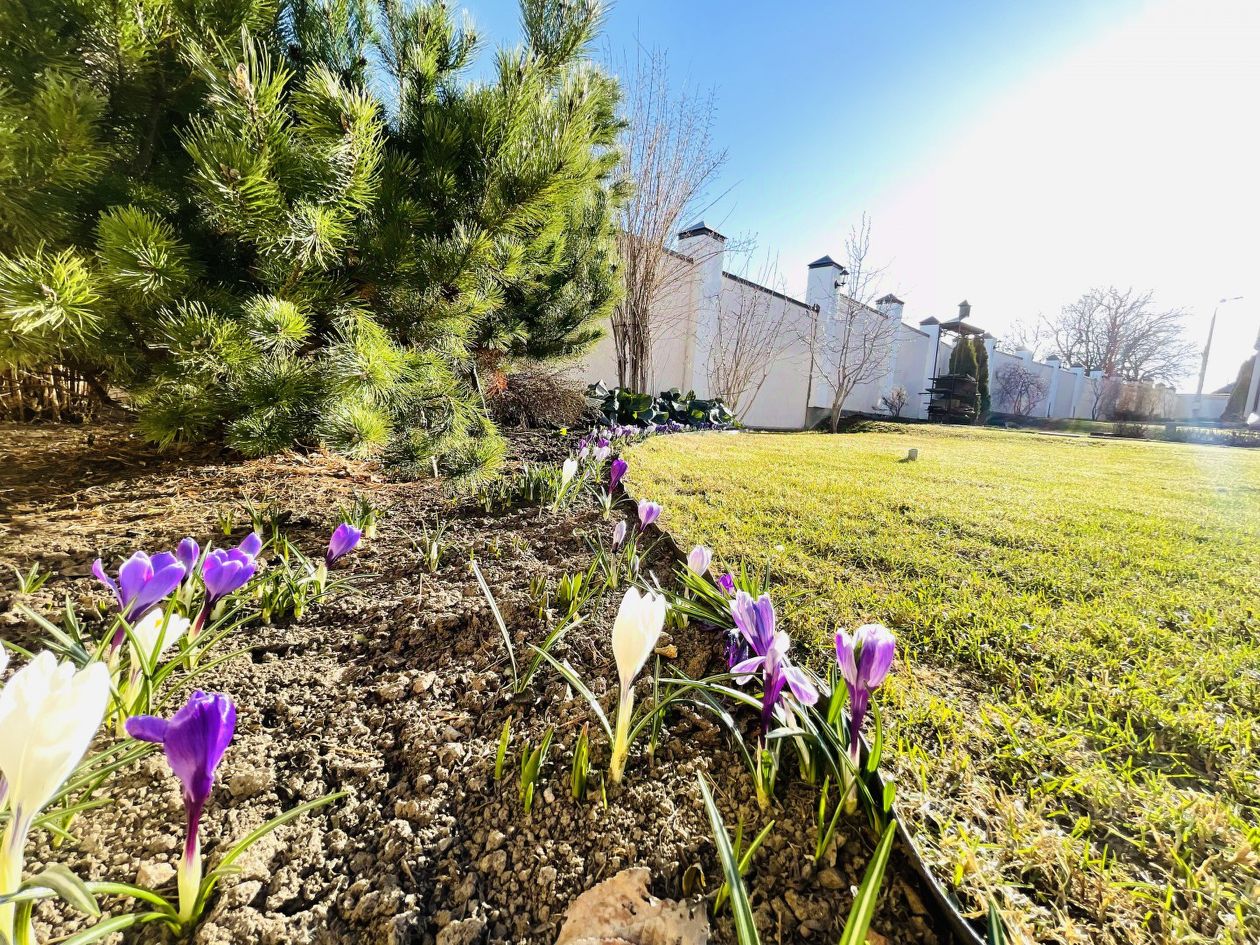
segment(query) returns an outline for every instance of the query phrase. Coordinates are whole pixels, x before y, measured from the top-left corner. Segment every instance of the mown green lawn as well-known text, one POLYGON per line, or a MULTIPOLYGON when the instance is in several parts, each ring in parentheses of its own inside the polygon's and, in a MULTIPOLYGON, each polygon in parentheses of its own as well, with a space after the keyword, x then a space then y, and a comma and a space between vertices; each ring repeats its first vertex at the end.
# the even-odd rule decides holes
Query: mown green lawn
POLYGON ((899 658, 883 700, 901 812, 913 821, 936 871, 974 905, 995 892, 1014 931, 1043 942, 1260 942, 1260 761, 1260 451, 1062 437, 981 429, 887 426, 857 435, 742 434, 658 437, 635 447, 629 455, 631 491, 664 503, 661 524, 684 544, 709 543, 722 565, 771 560, 774 592, 795 638, 822 665, 834 628, 881 620, 898 632, 899 658), (911 446, 920 448, 918 462, 901 462, 911 446))

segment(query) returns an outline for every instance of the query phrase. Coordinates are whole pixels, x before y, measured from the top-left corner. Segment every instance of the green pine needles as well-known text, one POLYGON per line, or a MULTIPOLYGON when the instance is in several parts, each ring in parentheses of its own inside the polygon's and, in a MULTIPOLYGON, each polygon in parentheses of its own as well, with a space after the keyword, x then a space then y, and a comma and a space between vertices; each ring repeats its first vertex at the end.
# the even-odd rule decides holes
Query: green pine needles
POLYGON ((7 37, 0 67, 0 375, 0 414, 46 402, 28 389, 69 370, 86 398, 124 390, 144 435, 162 448, 215 439, 248 456, 321 445, 357 458, 386 460, 407 475, 443 474, 474 487, 501 462, 506 448, 485 406, 517 366, 576 355, 594 342, 618 296, 613 219, 626 190, 615 178, 619 90, 587 57, 602 18, 598 1, 522 0, 523 46, 495 54, 493 79, 476 84, 465 77, 480 40, 440 2, 340 0, 197 0, 166 6, 85 2, 68 13, 57 0, 34 0, 29 5, 0 4, 0 34, 7 37))

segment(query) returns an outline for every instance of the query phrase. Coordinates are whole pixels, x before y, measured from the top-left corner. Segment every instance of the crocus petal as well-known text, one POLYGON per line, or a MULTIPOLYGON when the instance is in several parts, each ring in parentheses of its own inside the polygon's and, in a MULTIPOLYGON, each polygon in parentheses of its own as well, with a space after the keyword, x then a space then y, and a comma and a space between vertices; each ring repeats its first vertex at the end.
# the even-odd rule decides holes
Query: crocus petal
POLYGON ((33 817, 43 808, 77 766, 101 724, 110 692, 110 672, 103 662, 94 662, 80 671, 69 661, 60 663, 46 650, 18 670, 0 691, 0 770, 7 783, 9 805, 33 817))
POLYGON ((857 644, 855 638, 843 629, 836 632, 835 641, 838 665, 842 676, 850 688, 856 686, 857 680, 856 650, 857 644))
POLYGON ((257 557, 262 548, 263 543, 262 539, 257 532, 251 532, 238 546, 238 550, 252 557, 257 557))
POLYGON ((164 742, 169 724, 167 720, 152 715, 141 715, 128 718, 125 723, 125 729, 130 736, 136 739, 159 744, 164 742))
POLYGON ((567 486, 575 477, 578 470, 578 460, 570 456, 563 462, 561 474, 562 486, 567 486))
POLYGON ((757 672, 761 669, 767 657, 761 656, 754 656, 743 660, 730 667, 730 671, 738 684, 743 685, 757 672))
POLYGON ((782 670, 788 685, 796 699, 804 705, 812 705, 817 702, 819 695, 816 688, 802 670, 787 663, 782 670))
POLYGON ((895 638, 888 628, 879 624, 868 624, 858 628, 855 637, 861 646, 858 658, 858 679, 866 688, 872 690, 881 685, 890 670, 895 654, 895 638))
POLYGON ((94 562, 91 570, 96 579, 107 586, 113 594, 120 610, 124 605, 118 585, 109 577, 104 568, 102 561, 98 558, 94 562))
POLYGON ((609 492, 615 491, 628 469, 628 463, 622 458, 613 459, 610 469, 609 478, 609 492))
POLYGON ((626 522, 623 520, 618 522, 613 531, 612 540, 612 547, 614 550, 620 547, 626 536, 627 528, 626 522))
POLYGON ((144 551, 137 551, 120 566, 118 574, 118 582, 120 597, 124 607, 129 607, 142 590, 147 581, 153 576, 153 566, 149 557, 144 551))

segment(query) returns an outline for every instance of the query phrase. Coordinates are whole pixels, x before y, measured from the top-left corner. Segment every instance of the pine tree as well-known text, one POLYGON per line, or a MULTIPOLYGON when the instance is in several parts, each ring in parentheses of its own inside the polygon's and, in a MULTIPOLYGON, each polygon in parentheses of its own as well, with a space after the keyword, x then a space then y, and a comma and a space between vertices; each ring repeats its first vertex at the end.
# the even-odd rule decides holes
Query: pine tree
POLYGON ((978 419, 984 418, 991 411, 991 401, 988 353, 983 336, 973 335, 971 341, 976 365, 978 388, 978 419))
POLYGON ((0 366, 13 373, 71 365, 102 390, 105 378, 131 391, 143 432, 160 445, 218 437, 249 456, 317 442, 359 457, 385 457, 414 472, 436 469, 474 479, 500 462, 505 446, 487 417, 477 366, 573 355, 592 342, 616 297, 612 219, 621 190, 614 181, 617 85, 585 61, 601 13, 594 0, 523 0, 524 48, 498 52, 496 81, 476 85, 461 78, 478 44, 437 1, 409 7, 387 0, 375 11, 362 0, 290 0, 278 10, 265 0, 193 0, 157 8, 37 0, 0 5, 0 266, 0 366), (392 113, 369 90, 369 62, 378 55, 393 86, 392 113))
POLYGON ((973 378, 977 377, 977 359, 973 348, 968 337, 962 337, 954 347, 951 353, 949 368, 951 374, 960 375, 967 375, 973 378))

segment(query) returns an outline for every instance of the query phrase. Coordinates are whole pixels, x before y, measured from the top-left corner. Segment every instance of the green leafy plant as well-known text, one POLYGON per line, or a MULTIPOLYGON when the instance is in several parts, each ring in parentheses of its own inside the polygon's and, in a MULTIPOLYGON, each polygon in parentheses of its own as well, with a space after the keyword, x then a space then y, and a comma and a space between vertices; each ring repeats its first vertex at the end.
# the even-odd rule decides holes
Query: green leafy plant
POLYGON ((723 820, 707 781, 702 774, 697 773, 697 781, 713 834, 719 862, 723 872, 725 888, 729 890, 728 895, 731 905, 731 911, 738 945, 760 945, 760 940, 737 854, 733 848, 723 820))
POLYGON ((572 798, 577 801, 583 801, 586 796, 590 771, 589 736, 588 726, 584 725, 574 745, 570 782, 572 798))
POLYGON ((541 778, 542 768, 554 737, 554 729, 549 726, 538 746, 534 747, 527 742, 522 752, 519 786, 520 798, 525 815, 529 816, 532 811, 536 788, 541 778))
POLYGON ((37 562, 32 564, 29 570, 24 573, 16 568, 11 568, 17 581, 18 593, 25 595, 32 595, 39 591, 53 575, 52 571, 43 572, 37 562))
MULTIPOLYGON (((737 861, 738 872, 741 877, 746 876, 750 868, 754 856, 775 825, 775 820, 769 821, 750 843, 746 849, 743 848, 743 823, 742 818, 737 824, 736 834, 732 846, 732 851, 737 861)), ((713 906, 714 915, 718 913, 729 899, 731 887, 728 881, 724 881, 717 891, 713 906)))

